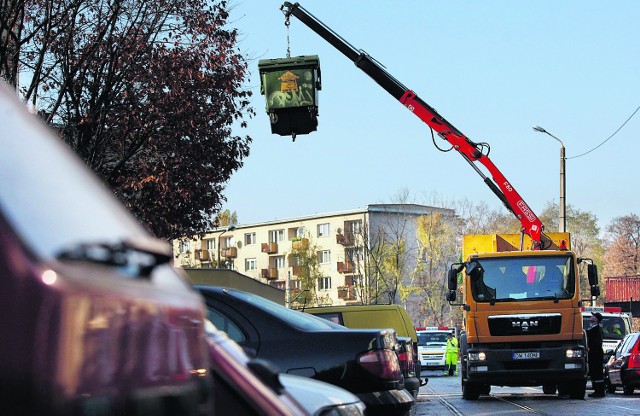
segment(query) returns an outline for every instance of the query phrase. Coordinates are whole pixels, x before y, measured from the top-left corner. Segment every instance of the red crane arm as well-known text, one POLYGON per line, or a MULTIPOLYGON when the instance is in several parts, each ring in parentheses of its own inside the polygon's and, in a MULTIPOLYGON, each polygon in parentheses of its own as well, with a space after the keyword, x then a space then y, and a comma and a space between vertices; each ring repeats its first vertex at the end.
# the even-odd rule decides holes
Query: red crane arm
POLYGON ((535 249, 541 249, 543 226, 540 220, 513 187, 502 173, 482 151, 483 145, 476 144, 458 130, 439 114, 430 106, 386 71, 380 64, 363 51, 356 49, 323 23, 297 3, 285 2, 280 9, 284 12, 287 25, 289 17, 293 15, 351 60, 364 72, 423 121, 441 137, 449 142, 474 169, 483 179, 485 183, 503 203, 521 222, 521 231, 531 237, 535 249), (476 161, 483 165, 490 172, 491 178, 487 177, 475 163, 476 161))

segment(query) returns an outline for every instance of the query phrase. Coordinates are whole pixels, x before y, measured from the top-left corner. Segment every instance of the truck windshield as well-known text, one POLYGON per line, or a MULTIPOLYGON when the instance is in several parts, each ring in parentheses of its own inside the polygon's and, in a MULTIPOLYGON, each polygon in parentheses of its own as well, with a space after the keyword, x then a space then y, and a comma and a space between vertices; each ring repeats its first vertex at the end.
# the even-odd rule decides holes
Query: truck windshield
POLYGON ((479 302, 488 302, 518 300, 547 299, 571 299, 575 292, 575 284, 571 256, 531 256, 526 258, 520 257, 502 257, 482 259, 476 259, 480 266, 480 273, 475 274, 471 279, 471 288, 474 299, 479 302))

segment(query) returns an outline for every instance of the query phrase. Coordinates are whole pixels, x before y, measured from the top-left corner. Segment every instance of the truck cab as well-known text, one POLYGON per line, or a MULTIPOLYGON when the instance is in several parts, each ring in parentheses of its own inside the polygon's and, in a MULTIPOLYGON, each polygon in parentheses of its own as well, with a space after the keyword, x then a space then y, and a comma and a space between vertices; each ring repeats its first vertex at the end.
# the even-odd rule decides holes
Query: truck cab
MULTIPOLYGON (((450 292, 447 297, 451 304, 463 307, 463 330, 460 341, 463 399, 476 400, 480 394, 489 394, 491 385, 508 386, 542 386, 545 393, 558 393, 575 399, 584 397, 587 373, 586 358, 587 353, 581 311, 579 263, 587 259, 579 259, 569 249, 569 236, 565 233, 549 237, 553 244, 546 250, 520 250, 516 248, 519 235, 477 235, 465 236, 463 251, 465 262, 452 265, 448 280, 450 292), (456 303, 458 280, 461 280, 462 303, 456 303)), ((596 266, 589 264, 591 293, 598 294, 596 266)))

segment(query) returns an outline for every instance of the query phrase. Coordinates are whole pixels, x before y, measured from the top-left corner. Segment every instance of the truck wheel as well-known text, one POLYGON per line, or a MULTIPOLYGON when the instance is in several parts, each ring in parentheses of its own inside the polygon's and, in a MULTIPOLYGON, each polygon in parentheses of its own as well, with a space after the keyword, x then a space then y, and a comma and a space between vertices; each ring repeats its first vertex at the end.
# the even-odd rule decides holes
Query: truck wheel
POLYGON ((570 399, 580 399, 580 400, 584 399, 585 394, 586 390, 586 381, 580 381, 578 382, 573 382, 569 387, 567 392, 570 399))
POLYGON ((462 384, 462 398, 465 400, 474 400, 472 401, 478 400, 480 393, 480 388, 481 386, 476 383, 465 382, 463 379, 462 384))
POLYGON ((552 395, 556 394, 557 388, 558 387, 554 384, 546 384, 542 386, 543 393, 546 394, 552 395))

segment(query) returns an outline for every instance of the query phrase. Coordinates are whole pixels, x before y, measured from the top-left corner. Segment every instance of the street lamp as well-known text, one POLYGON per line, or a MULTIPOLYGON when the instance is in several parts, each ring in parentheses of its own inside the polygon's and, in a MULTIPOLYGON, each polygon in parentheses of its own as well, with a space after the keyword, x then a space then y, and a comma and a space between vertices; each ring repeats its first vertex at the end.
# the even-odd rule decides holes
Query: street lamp
POLYGON ((559 209, 560 213, 559 224, 559 232, 566 232, 566 187, 565 164, 566 160, 565 155, 565 148, 563 142, 558 138, 547 131, 543 128, 539 126, 535 125, 533 129, 538 132, 545 133, 559 142, 561 146, 560 151, 560 198, 559 209))
POLYGON ((221 249, 220 244, 222 235, 226 232, 235 230, 235 225, 229 225, 226 229, 222 231, 218 237, 218 241, 217 260, 217 268, 219 269, 221 268, 220 257, 221 249))

